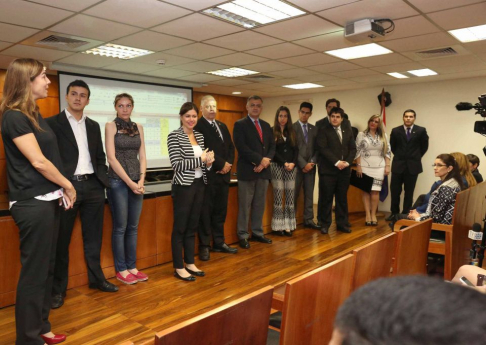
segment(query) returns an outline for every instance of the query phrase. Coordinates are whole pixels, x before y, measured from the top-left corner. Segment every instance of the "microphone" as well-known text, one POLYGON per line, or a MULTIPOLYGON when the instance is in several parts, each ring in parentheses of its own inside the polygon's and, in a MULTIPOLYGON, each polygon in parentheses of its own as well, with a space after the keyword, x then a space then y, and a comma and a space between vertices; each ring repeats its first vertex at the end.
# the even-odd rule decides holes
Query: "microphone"
POLYGON ((472 109, 473 107, 472 103, 465 102, 461 102, 456 105, 456 110, 460 111, 464 111, 472 109))
POLYGON ((483 236, 483 234, 481 231, 481 225, 477 223, 474 223, 472 227, 472 230, 469 230, 468 238, 475 241, 478 240, 478 241, 482 240, 483 236))

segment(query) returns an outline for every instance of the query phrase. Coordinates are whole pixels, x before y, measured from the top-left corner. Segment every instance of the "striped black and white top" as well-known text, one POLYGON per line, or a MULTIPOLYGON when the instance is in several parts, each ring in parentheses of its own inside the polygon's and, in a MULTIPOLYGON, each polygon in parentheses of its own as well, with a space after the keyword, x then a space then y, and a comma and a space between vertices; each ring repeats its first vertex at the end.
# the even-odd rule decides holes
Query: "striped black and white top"
MULTIPOLYGON (((172 184, 176 184, 188 186, 192 184, 195 178, 195 169, 200 167, 202 170, 204 183, 207 184, 206 169, 205 163, 203 163, 201 158, 195 158, 194 151, 189 139, 188 135, 184 132, 182 126, 180 128, 171 132, 168 136, 168 141, 167 139, 170 162, 174 171, 174 175, 172 180, 172 184)), ((204 138, 202 134, 196 131, 193 131, 196 140, 203 152, 205 149, 204 142, 204 138)))

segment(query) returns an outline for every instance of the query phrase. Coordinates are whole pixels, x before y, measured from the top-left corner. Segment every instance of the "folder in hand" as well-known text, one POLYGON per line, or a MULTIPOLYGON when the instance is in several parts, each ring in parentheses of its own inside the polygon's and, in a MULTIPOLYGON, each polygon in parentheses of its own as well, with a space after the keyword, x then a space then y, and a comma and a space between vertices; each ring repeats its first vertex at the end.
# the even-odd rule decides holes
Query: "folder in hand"
POLYGON ((356 170, 353 169, 351 172, 350 184, 354 186, 359 189, 363 190, 365 192, 370 193, 372 189, 373 183, 373 178, 363 173, 362 172, 362 177, 358 177, 357 174, 356 170))

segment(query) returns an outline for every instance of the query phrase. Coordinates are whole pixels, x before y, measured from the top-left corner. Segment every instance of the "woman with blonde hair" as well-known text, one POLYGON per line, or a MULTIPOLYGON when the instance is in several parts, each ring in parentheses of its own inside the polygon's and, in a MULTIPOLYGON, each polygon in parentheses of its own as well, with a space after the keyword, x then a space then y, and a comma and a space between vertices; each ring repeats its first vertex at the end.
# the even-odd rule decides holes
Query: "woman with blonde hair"
POLYGON ((462 177, 466 188, 472 187, 476 185, 478 183, 477 182, 474 176, 470 170, 469 163, 469 162, 466 155, 462 153, 458 152, 454 152, 450 154, 454 157, 458 165, 460 174, 462 177))
POLYGON ((41 62, 33 59, 17 59, 10 64, 7 70, 0 109, 0 126, 7 164, 7 174, 11 215, 19 229, 21 268, 17 289, 15 312, 17 337, 16 344, 57 344, 67 339, 65 335, 52 333, 49 316, 57 240, 59 229, 60 205, 64 204, 65 209, 71 208, 76 198, 76 192, 71 182, 63 176, 60 171, 62 164, 56 137, 39 112, 36 101, 47 97, 50 82, 46 74, 46 69, 41 62))
POLYGON ((377 220, 376 215, 379 199, 379 194, 382 188, 383 181, 385 176, 389 175, 390 171, 390 164, 391 154, 390 145, 384 129, 382 121, 379 115, 372 115, 368 121, 367 129, 359 133, 356 141, 357 151, 356 159, 357 165, 357 176, 361 178, 363 173, 373 178, 373 185, 370 193, 362 191, 362 197, 366 215, 366 220, 365 225, 370 226, 377 226, 377 220))

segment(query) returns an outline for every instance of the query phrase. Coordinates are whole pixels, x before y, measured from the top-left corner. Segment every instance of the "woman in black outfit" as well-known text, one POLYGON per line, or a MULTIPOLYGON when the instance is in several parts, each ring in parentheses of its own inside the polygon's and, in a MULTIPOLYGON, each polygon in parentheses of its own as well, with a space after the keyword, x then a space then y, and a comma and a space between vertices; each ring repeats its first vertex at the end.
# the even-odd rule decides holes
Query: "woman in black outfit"
POLYGON ((298 148, 296 144, 296 137, 292 122, 290 111, 287 107, 282 106, 277 109, 275 117, 273 131, 276 148, 274 159, 271 164, 271 173, 274 198, 273 214, 271 226, 273 231, 282 236, 291 236, 296 227, 295 210, 295 202, 294 198, 295 192, 296 167, 298 156, 298 148), (285 194, 285 205, 283 208, 283 200, 285 194))
POLYGON ((17 287, 15 314, 16 319, 17 345, 34 344, 32 345, 55 344, 65 341, 66 335, 53 334, 48 320, 57 240, 59 225, 60 205, 64 204, 65 209, 71 208, 76 198, 76 192, 72 184, 60 173, 61 161, 55 135, 40 114, 35 100, 47 97, 50 82, 46 75, 46 69, 39 61, 32 59, 17 59, 12 62, 7 69, 0 111, 0 125, 7 163, 7 174, 9 190, 10 211, 19 229, 21 260, 22 267, 17 287))
POLYGON ((197 106, 191 102, 185 102, 180 109, 181 127, 168 135, 168 148, 170 161, 174 171, 172 183, 172 193, 174 216, 174 221, 171 241, 174 271, 174 276, 185 281, 194 281, 196 275, 201 277, 206 274, 194 265, 195 233, 198 226, 204 197, 205 184, 207 184, 206 169, 210 168, 214 160, 214 153, 205 149, 203 135, 193 129, 197 122, 198 110, 197 106))

